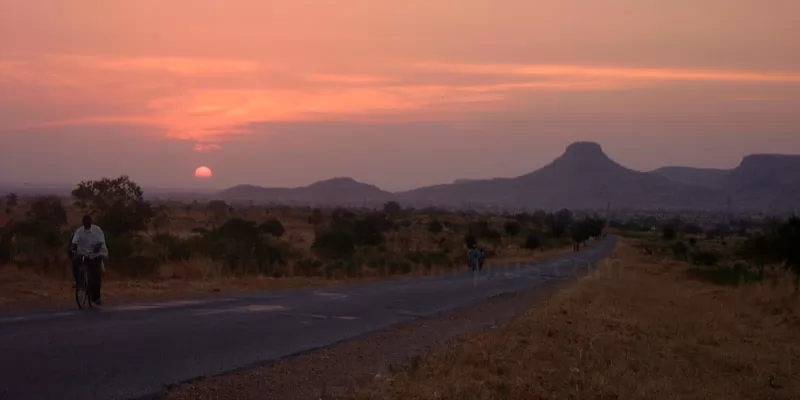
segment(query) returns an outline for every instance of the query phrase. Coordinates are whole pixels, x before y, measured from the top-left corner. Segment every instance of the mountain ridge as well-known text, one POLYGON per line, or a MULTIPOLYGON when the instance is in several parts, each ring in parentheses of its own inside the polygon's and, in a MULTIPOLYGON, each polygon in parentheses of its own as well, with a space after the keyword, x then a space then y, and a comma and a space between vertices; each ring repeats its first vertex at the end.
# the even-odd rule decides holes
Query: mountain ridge
POLYGON ((502 177, 486 179, 459 179, 451 183, 442 183, 394 193, 348 177, 339 177, 318 181, 306 186, 291 188, 268 188, 252 185, 237 185, 219 193, 219 197, 228 200, 260 200, 284 202, 375 205, 392 200, 411 205, 492 205, 545 208, 605 208, 609 206, 639 209, 720 209, 726 207, 726 199, 730 197, 737 199, 735 208, 744 209, 791 209, 796 198, 800 200, 800 155, 768 154, 754 154, 745 156, 737 167, 729 170, 675 166, 664 167, 648 172, 634 170, 618 163, 607 155, 599 143, 587 141, 570 143, 561 155, 542 167, 531 172, 513 177, 502 177))

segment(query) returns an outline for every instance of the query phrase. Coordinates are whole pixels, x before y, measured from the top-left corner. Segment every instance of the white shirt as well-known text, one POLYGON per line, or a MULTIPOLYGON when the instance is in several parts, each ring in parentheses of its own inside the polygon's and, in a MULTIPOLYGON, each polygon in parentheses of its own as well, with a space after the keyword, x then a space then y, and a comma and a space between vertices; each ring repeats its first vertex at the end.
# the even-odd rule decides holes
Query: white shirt
POLYGON ((95 254, 94 250, 94 246, 99 243, 103 243, 103 246, 98 254, 102 255, 107 258, 108 256, 108 250, 105 241, 105 237, 101 228, 96 225, 91 225, 90 229, 86 229, 82 226, 76 230, 73 236, 72 243, 77 245, 77 249, 76 254, 86 256, 95 254))

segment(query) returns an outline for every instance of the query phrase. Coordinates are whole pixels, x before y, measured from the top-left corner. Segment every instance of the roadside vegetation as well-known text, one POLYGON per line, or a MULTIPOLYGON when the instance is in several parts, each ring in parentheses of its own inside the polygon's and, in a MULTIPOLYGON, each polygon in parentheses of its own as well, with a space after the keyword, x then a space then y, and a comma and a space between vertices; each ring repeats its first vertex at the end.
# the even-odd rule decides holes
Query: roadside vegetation
POLYGON ((424 275, 466 269, 466 247, 474 242, 486 250, 488 267, 527 262, 581 247, 589 238, 602 236, 605 221, 592 215, 574 213, 568 210, 500 215, 474 212, 459 212, 440 209, 405 209, 392 201, 380 209, 316 208, 227 203, 218 199, 204 203, 157 203, 146 201, 141 188, 127 177, 123 177, 82 182, 75 187, 70 198, 47 197, 23 198, 11 193, 4 198, 0 223, 0 305, 12 305, 29 302, 69 299, 70 272, 67 251, 69 241, 83 214, 88 213, 105 232, 110 254, 104 291, 112 298, 147 296, 156 294, 177 295, 222 291, 279 288, 329 284, 356 279, 374 279, 411 274, 424 275))
POLYGON ((797 339, 800 328, 800 293, 798 289, 798 251, 800 247, 800 218, 792 217, 786 220, 771 220, 743 231, 689 227, 676 218, 653 230, 650 226, 631 229, 616 221, 614 233, 623 236, 613 255, 589 276, 536 305, 511 324, 486 333, 471 335, 452 347, 440 349, 423 359, 416 359, 401 370, 373 382, 362 382, 342 399, 469 399, 618 398, 796 399, 800 389, 800 344, 797 339))

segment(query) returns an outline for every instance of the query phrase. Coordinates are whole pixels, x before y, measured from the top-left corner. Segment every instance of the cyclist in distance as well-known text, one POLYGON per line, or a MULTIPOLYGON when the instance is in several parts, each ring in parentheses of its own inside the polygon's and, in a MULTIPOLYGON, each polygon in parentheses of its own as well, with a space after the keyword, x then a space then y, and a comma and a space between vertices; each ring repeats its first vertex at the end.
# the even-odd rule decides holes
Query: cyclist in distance
POLYGON ((76 286, 78 283, 78 269, 82 263, 81 257, 87 257, 86 262, 88 277, 88 286, 86 289, 92 302, 100 306, 102 305, 101 298, 101 270, 103 260, 108 260, 108 252, 103 231, 99 226, 93 224, 91 216, 85 215, 82 221, 82 226, 77 229, 74 234, 71 242, 70 251, 70 257, 72 260, 73 273, 76 286))
POLYGON ((476 243, 472 243, 471 247, 467 254, 469 266, 471 270, 476 271, 481 270, 483 266, 484 257, 483 252, 477 245, 476 243))

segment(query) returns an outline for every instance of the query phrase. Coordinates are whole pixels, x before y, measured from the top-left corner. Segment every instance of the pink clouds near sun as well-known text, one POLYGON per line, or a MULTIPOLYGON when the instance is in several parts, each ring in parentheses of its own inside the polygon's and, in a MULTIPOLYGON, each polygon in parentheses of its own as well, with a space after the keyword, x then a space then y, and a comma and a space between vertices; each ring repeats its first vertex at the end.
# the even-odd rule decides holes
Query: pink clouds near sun
POLYGON ((200 178, 210 178, 214 175, 212 171, 209 167, 203 166, 196 168, 195 175, 195 177, 200 178))

